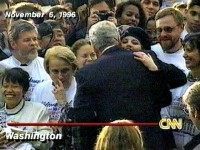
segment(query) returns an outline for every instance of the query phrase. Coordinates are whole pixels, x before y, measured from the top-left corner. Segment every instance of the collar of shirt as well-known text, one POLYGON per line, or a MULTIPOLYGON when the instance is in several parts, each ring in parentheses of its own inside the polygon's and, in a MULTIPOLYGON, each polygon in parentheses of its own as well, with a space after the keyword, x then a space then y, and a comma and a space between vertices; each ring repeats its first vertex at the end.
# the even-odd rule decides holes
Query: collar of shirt
POLYGON ((23 109, 25 102, 25 101, 26 100, 22 99, 19 104, 15 107, 11 109, 6 108, 6 103, 5 106, 7 115, 14 115, 21 111, 23 109))
POLYGON ((102 51, 101 55, 106 52, 109 48, 114 47, 116 45, 113 45, 109 46, 102 51))
POLYGON ((27 65, 23 64, 13 56, 11 56, 13 60, 15 63, 16 64, 18 65, 16 66, 29 66, 33 61, 33 60, 27 63, 25 64, 27 65))

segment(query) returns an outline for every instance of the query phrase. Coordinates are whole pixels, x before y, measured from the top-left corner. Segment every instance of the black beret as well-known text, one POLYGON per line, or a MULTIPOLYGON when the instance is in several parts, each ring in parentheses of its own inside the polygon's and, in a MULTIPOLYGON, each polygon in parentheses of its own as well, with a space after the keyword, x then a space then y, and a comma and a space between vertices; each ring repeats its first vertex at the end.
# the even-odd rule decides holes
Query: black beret
POLYGON ((137 39, 138 39, 142 46, 144 50, 150 50, 151 48, 151 43, 148 35, 142 28, 138 27, 133 27, 129 26, 131 27, 125 28, 125 30, 121 31, 121 39, 127 36, 131 36, 137 39))

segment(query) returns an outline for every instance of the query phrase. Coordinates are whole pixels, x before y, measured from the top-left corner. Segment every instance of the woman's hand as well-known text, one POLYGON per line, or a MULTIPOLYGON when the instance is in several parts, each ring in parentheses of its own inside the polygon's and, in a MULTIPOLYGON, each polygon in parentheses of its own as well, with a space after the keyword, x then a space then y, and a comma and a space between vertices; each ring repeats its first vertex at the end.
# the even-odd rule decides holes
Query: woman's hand
POLYGON ((140 61, 141 62, 151 71, 157 71, 158 69, 158 68, 154 62, 150 54, 146 54, 143 52, 133 52, 134 56, 135 59, 140 61))
POLYGON ((109 16, 107 20, 114 23, 116 26, 117 24, 117 18, 116 20, 114 12, 110 11, 109 13, 113 15, 109 16))
POLYGON ((90 16, 88 18, 88 27, 87 27, 89 31, 89 28, 100 20, 100 19, 98 15, 99 12, 96 10, 92 12, 91 12, 90 16))
POLYGON ((63 105, 65 105, 67 101, 66 97, 66 93, 62 82, 58 79, 58 81, 56 85, 53 87, 55 87, 53 91, 52 91, 54 95, 57 100, 58 104, 63 105))

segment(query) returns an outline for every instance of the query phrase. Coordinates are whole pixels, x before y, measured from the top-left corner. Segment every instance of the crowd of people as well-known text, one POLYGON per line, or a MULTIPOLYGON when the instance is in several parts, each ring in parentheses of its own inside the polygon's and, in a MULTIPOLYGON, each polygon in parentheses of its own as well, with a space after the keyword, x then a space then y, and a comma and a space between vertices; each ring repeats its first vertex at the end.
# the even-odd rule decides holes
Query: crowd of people
POLYGON ((20 126, 14 128, 8 125, 0 128, 0 149, 22 149, 27 150, 31 149, 72 150, 126 150, 130 149, 143 150, 200 150, 200 0, 181 1, 166 7, 162 0, 128 0, 124 1, 108 0, 0 0, 0 96, 1 110, 5 111, 7 123, 13 122, 20 123, 26 122, 31 123, 57 123, 61 122, 74 123, 124 123, 124 126, 69 126, 42 126, 32 127, 20 126), (38 141, 8 141, 5 136, 8 130, 14 132, 46 134, 62 134, 62 139, 42 142, 38 141), (179 130, 163 130, 158 126, 131 126, 127 124, 140 123, 158 123, 162 118, 183 118, 183 127, 179 130))

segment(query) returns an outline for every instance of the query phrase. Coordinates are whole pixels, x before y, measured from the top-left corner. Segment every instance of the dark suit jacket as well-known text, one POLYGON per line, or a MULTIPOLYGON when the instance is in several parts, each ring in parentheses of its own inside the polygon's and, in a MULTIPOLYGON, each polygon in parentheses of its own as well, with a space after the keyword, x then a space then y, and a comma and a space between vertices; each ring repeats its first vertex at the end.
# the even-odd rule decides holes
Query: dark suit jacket
MULTIPOLYGON (((70 116, 77 122, 110 122, 119 119, 128 119, 137 122, 159 122, 160 118, 160 108, 169 105, 171 102, 171 94, 162 69, 159 71, 154 72, 150 71, 140 62, 134 59, 132 52, 126 51, 118 47, 113 47, 104 52, 103 54, 95 63, 87 66, 82 69, 76 74, 77 86, 77 92, 74 103, 74 108, 69 111, 70 116)), ((149 149, 162 149, 164 140, 159 127, 150 127, 141 129, 144 133, 145 146, 149 149)), ((92 149, 97 136, 97 132, 94 127, 89 128, 80 128, 79 133, 79 149, 92 149)))

